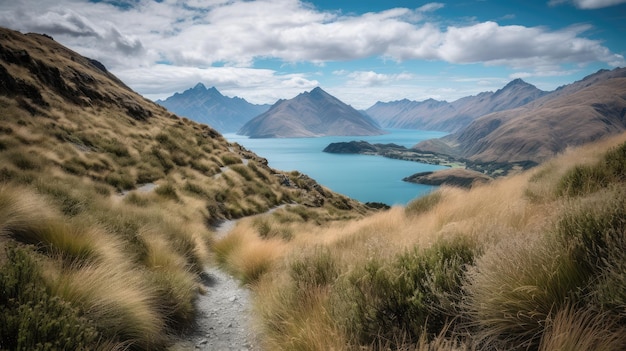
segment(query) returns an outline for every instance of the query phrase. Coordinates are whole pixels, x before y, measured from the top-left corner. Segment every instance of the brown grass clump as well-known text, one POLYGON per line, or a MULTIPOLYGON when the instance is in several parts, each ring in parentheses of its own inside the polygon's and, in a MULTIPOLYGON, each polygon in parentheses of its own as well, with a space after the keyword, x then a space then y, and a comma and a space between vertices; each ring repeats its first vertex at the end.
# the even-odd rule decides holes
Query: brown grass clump
POLYGON ((626 331, 623 325, 617 323, 613 317, 608 313, 599 313, 593 310, 576 308, 571 305, 566 305, 555 313, 554 317, 549 322, 544 333, 538 350, 542 351, 563 350, 592 351, 607 351, 620 350, 626 348, 626 331))

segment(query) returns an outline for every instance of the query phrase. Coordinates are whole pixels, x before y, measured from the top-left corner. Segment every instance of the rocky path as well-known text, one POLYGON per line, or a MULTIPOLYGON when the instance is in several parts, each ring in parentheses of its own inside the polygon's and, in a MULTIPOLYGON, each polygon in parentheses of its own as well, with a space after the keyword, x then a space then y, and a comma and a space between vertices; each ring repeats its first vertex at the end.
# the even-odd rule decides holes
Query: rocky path
MULTIPOLYGON (((200 350, 223 351, 258 351, 251 323, 250 296, 249 290, 240 286, 238 281, 227 273, 215 267, 211 267, 206 270, 203 276, 203 283, 206 287, 206 294, 200 295, 197 301, 198 316, 196 329, 186 340, 175 345, 171 350, 200 350)), ((221 237, 227 234, 235 225, 236 221, 226 221, 217 228, 217 238, 221 237)))

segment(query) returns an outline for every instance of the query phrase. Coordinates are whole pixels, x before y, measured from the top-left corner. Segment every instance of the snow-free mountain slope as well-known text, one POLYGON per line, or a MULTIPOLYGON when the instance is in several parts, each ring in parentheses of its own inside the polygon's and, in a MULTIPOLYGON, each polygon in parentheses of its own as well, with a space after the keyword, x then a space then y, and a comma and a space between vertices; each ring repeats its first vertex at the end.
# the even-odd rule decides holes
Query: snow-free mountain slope
POLYGON ((454 153, 459 157, 481 162, 520 162, 527 161, 542 162, 569 147, 580 145, 622 132, 626 129, 626 68, 620 68, 610 71, 602 70, 579 81, 556 90, 519 108, 497 112, 481 117, 460 131, 435 141, 425 141, 415 146, 419 149, 447 153, 454 153))
POLYGON ((359 136, 384 134, 375 121, 321 89, 317 87, 311 91, 302 93, 289 100, 280 100, 267 111, 245 124, 237 133, 255 138, 315 137, 336 135, 359 136))
POLYGON ((456 132, 466 126, 479 117, 493 112, 505 110, 522 106, 542 96, 547 93, 520 79, 516 79, 495 92, 484 92, 474 96, 465 97, 452 102, 440 101, 429 99, 419 102, 406 99, 387 103, 379 102, 366 110, 367 114, 371 116, 385 128, 399 128, 456 132))
POLYGON ((251 119, 266 111, 271 106, 251 104, 242 98, 236 97, 231 98, 223 95, 214 87, 207 89, 202 83, 198 83, 195 87, 173 95, 164 100, 158 100, 157 103, 167 108, 171 111, 179 115, 210 126, 222 133, 235 132, 251 119))

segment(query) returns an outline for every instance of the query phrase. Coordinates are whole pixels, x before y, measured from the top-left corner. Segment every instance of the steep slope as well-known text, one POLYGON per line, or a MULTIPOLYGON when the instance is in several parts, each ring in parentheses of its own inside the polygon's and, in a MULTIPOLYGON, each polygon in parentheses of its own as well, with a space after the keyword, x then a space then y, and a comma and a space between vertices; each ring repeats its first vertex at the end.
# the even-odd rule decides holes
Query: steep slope
POLYGON ((0 349, 36 349, 49 344, 52 349, 135 350, 165 350, 176 336, 193 326, 196 312, 194 302, 200 290, 204 266, 209 263, 213 226, 224 220, 264 212, 283 203, 287 212, 302 220, 314 218, 317 223, 361 216, 369 211, 364 205, 323 188, 313 180, 297 172, 285 173, 268 168, 267 161, 236 144, 231 144, 212 128, 177 116, 135 93, 98 63, 66 48, 45 35, 27 34, 0 28, 0 254, 0 349))
POLYGON ((474 120, 479 117, 490 113, 518 107, 526 104, 546 94, 546 92, 542 91, 520 79, 516 79, 495 92, 484 92, 477 95, 462 98, 451 103, 430 99, 420 102, 406 100, 384 103, 380 101, 365 111, 385 128, 396 128, 432 130, 455 132, 470 124, 474 120))
POLYGON ((571 146, 581 145, 626 130, 626 69, 621 68, 610 71, 600 71, 580 81, 561 88, 520 108, 498 112, 481 117, 464 129, 456 133, 435 141, 426 141, 417 145, 417 149, 446 153, 480 162, 519 162, 528 161, 541 162, 571 146))
POLYGON ((318 87, 309 92, 302 93, 290 100, 280 100, 267 111, 248 122, 239 130, 237 134, 258 138, 312 137, 335 135, 379 135, 384 133, 371 118, 365 116, 350 106, 337 99, 318 87))
POLYGON ((164 100, 155 101, 178 115, 186 117, 200 123, 206 124, 216 129, 221 133, 235 132, 241 128, 245 123, 269 109, 270 105, 258 105, 249 103, 244 99, 237 97, 230 98, 223 95, 214 87, 207 89, 202 83, 198 83, 195 87, 184 91, 183 93, 176 93, 164 100))

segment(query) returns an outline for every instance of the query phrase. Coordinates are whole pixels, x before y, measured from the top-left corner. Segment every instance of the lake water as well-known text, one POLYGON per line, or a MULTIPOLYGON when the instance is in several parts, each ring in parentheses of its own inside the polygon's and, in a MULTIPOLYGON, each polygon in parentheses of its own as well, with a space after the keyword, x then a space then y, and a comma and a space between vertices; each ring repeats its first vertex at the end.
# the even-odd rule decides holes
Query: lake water
POLYGON ((377 136, 349 136, 310 138, 281 138, 253 139, 232 133, 223 134, 227 140, 238 143, 262 157, 266 158, 272 168, 285 171, 296 170, 309 176, 327 188, 363 202, 380 202, 392 205, 403 205, 415 198, 426 194, 436 187, 416 184, 401 181, 404 177, 420 172, 439 170, 446 167, 392 159, 377 156, 334 154, 326 153, 322 151, 329 143, 345 141, 364 140, 373 143, 392 143, 410 147, 422 140, 442 137, 448 133, 428 131, 390 129, 388 134, 377 136))

